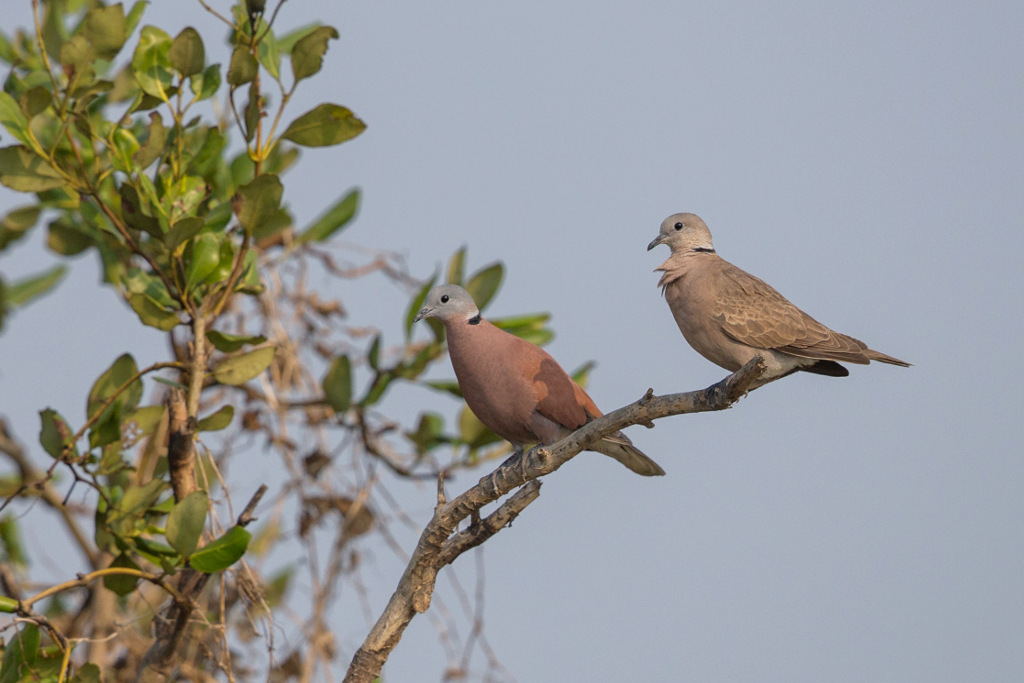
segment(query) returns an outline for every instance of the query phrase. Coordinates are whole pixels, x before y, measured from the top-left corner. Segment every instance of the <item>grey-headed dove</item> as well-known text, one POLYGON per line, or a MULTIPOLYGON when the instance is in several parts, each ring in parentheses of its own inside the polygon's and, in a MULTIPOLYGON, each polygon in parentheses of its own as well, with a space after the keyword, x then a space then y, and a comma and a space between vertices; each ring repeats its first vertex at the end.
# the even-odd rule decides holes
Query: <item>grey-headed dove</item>
POLYGON ((730 371, 736 371, 755 355, 761 355, 769 366, 759 385, 801 371, 838 377, 847 376, 850 372, 837 361, 868 365, 871 360, 907 367, 908 363, 874 350, 855 338, 833 331, 799 309, 769 285, 718 256, 713 245, 710 230, 700 217, 689 212, 671 215, 662 223, 659 234, 648 246, 648 250, 665 243, 671 248, 671 256, 655 270, 663 272, 659 284, 681 332, 689 344, 705 358, 730 371))
MULTIPOLYGON (((535 345, 500 329, 481 317, 480 311, 469 293, 458 285, 441 285, 430 290, 414 322, 426 318, 435 318, 445 325, 449 355, 464 399, 477 418, 497 435, 511 442, 519 454, 526 444, 551 444, 602 414, 593 401, 569 376, 548 353, 535 345)), ((592 450, 608 455, 638 474, 649 476, 666 474, 662 468, 638 449, 619 431, 592 445, 592 450)))

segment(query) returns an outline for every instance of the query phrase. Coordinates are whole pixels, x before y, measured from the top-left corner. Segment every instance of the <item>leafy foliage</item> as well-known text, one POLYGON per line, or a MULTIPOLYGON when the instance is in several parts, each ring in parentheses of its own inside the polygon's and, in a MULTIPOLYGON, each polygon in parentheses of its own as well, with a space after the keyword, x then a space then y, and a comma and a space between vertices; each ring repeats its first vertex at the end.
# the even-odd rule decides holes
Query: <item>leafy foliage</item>
MULTIPOLYGON (((413 381, 459 395, 452 382, 423 382, 423 376, 444 354, 443 328, 430 319, 429 341, 414 341, 412 319, 438 277, 416 282, 386 253, 359 270, 337 266, 330 242, 356 218, 362 197, 357 188, 333 197, 309 225, 297 226, 289 201, 287 174, 304 148, 336 146, 358 137, 367 126, 347 107, 326 101, 297 116, 287 107, 296 88, 318 74, 337 29, 317 24, 278 36, 259 2, 237 3, 230 14, 229 45, 213 50, 192 26, 174 35, 144 22, 145 2, 131 4, 54 0, 42 4, 38 34, 0 30, 0 59, 10 66, 0 94, 0 184, 27 195, 28 202, 0 218, 0 250, 12 248, 45 217, 48 247, 60 258, 92 252, 101 262, 104 284, 124 305, 125 320, 164 332, 173 354, 143 369, 112 340, 113 363, 99 374, 85 400, 84 416, 70 420, 48 407, 39 412, 40 467, 8 448, 20 474, 3 480, 7 502, 38 498, 61 512, 88 565, 39 595, 46 609, 0 596, 0 612, 16 613, 28 622, 7 632, 0 680, 134 680, 135 671, 175 659, 183 674, 202 680, 220 670, 236 681, 254 676, 252 668, 232 661, 232 648, 251 641, 252 620, 283 600, 300 561, 266 579, 258 567, 273 545, 286 542, 280 504, 255 534, 247 528, 252 515, 223 520, 235 495, 222 472, 236 445, 258 438, 281 459, 287 478, 271 495, 299 509, 299 541, 312 547, 329 511, 343 517, 324 576, 317 578, 307 629, 325 629, 322 613, 343 573, 352 541, 376 528, 374 480, 333 492, 321 477, 324 468, 360 470, 379 461, 398 477, 428 476, 502 455, 506 448, 464 407, 450 428, 438 412, 424 411, 409 428, 397 428, 380 407, 392 387, 413 381), (341 323, 346 314, 339 300, 324 301, 304 287, 310 263, 348 282, 366 272, 382 272, 412 297, 398 323, 405 332, 400 344, 388 346, 382 331, 341 323), (138 625, 116 635, 103 669, 70 652, 71 640, 114 628, 114 623, 138 625), (115 615, 68 607, 82 585, 118 596, 115 615), (79 520, 64 504, 63 483, 87 491, 90 508, 79 520), (148 626, 153 621, 207 634, 206 646, 173 649, 189 638, 148 626), (223 100, 226 118, 212 119, 208 102, 223 100), (281 92, 280 102, 271 110, 268 83, 281 92), (220 575, 221 581, 189 581, 195 575, 220 575), (178 619, 195 608, 204 620, 178 619)), ((58 288, 66 267, 61 264, 0 287, 0 318, 58 288)), ((485 310, 505 277, 503 264, 492 263, 467 275, 466 248, 452 255, 446 280, 464 285, 485 310)), ((539 344, 551 338, 545 313, 494 320, 500 326, 539 344)), ((28 568, 13 516, 0 518, 0 548, 20 572, 28 568)), ((303 637, 288 656, 327 665, 334 651, 303 637)), ((283 663, 273 675, 287 681, 289 669, 283 663)))

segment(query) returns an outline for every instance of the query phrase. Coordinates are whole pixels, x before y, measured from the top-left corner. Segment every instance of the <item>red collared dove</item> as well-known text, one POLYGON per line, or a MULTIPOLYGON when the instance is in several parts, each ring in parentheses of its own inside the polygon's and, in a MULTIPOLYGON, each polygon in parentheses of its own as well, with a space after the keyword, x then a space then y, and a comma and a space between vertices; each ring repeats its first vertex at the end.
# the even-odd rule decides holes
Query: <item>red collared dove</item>
MULTIPOLYGON (((500 329, 481 317, 477 306, 469 293, 458 285, 441 285, 430 290, 414 322, 426 318, 435 318, 445 325, 449 355, 464 399, 476 417, 496 434, 512 443, 519 454, 526 444, 552 444, 602 414, 593 401, 569 376, 548 353, 533 344, 500 329)), ((645 476, 664 475, 664 470, 636 447, 619 431, 593 445, 591 449, 614 458, 632 471, 645 476)))
POLYGON ((661 244, 667 244, 671 250, 670 258, 655 270, 663 272, 659 283, 679 328, 687 342, 705 358, 730 371, 736 371, 756 355, 761 355, 769 366, 759 385, 801 371, 838 377, 847 376, 850 372, 836 361, 867 364, 872 360, 907 367, 908 363, 871 349, 861 341, 829 329, 795 306, 765 282, 724 260, 715 252, 710 231, 702 219, 693 213, 679 213, 664 219, 658 236, 648 245, 648 251, 661 244))

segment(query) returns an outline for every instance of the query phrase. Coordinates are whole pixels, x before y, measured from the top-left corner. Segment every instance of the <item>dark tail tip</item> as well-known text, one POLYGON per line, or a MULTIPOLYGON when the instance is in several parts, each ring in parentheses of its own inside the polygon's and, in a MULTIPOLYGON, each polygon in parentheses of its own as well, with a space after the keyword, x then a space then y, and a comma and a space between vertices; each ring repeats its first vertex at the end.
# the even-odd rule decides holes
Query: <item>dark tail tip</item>
POLYGON ((812 365, 801 367, 800 370, 811 373, 835 377, 845 377, 849 375, 849 370, 838 362, 827 360, 820 360, 812 365))

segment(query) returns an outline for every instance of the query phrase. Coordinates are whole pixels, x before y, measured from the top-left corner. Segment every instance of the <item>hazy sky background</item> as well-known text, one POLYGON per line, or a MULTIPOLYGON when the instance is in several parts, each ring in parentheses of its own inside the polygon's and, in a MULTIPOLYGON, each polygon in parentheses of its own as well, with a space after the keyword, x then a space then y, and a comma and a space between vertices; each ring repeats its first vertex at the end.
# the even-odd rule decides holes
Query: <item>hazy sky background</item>
MULTIPOLYGON (((540 499, 484 549, 487 636, 511 676, 520 681, 1018 681, 1024 678, 1024 470, 1019 354, 1024 312, 1024 2, 717 3, 565 1, 403 3, 291 1, 281 11, 282 28, 319 18, 339 29, 321 76, 301 90, 294 113, 325 99, 349 106, 370 125, 364 136, 339 148, 310 152, 286 181, 286 196, 301 225, 354 184, 364 189, 363 211, 339 241, 402 251, 415 275, 426 277, 464 243, 474 268, 501 258, 509 273, 490 315, 550 310, 557 339, 547 348, 568 369, 596 359, 589 392, 606 412, 638 398, 650 386, 659 394, 702 388, 726 374, 686 346, 655 284, 667 248, 644 252, 665 215, 692 210, 708 221, 721 256, 762 277, 815 317, 915 366, 855 366, 844 380, 801 374, 758 390, 729 412, 659 420, 656 429, 630 428, 631 438, 669 472, 663 479, 636 478, 607 458, 585 453, 546 481, 540 499)), ((0 410, 37 453, 38 410, 50 404, 78 421, 89 386, 120 352, 131 350, 142 366, 167 353, 160 334, 141 327, 109 291, 97 291, 96 256, 79 257, 57 292, 13 316, 0 339, 0 410)), ((384 671, 387 681, 438 680, 445 661, 430 621, 415 619, 384 671)), ((341 294, 354 323, 376 324, 397 344, 406 297, 379 277, 341 294)), ((203 31, 209 61, 228 61, 219 30, 196 3, 156 1, 145 19, 174 33, 189 23, 203 31)), ((364 570, 375 618, 403 568, 387 551, 375 551, 364 570)), ((53 263, 40 231, 0 261, 5 278, 14 279, 53 263)), ((335 612, 342 671, 367 630, 356 603, 347 594, 335 612)), ((385 407, 406 416, 431 407, 453 414, 454 402, 428 392, 397 392, 385 407)), ((433 487, 407 488, 407 507, 424 522, 433 504, 433 487)), ((474 559, 467 554, 456 565, 463 582, 472 588, 474 559)), ((451 605, 458 603, 443 577, 438 592, 451 605)), ((24 201, 4 190, 4 211, 24 201)), ((254 463, 275 457, 255 450, 254 463)))

